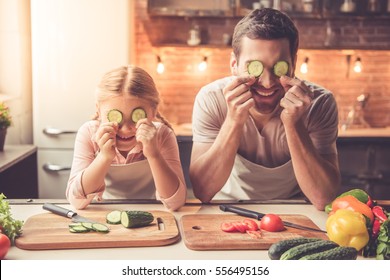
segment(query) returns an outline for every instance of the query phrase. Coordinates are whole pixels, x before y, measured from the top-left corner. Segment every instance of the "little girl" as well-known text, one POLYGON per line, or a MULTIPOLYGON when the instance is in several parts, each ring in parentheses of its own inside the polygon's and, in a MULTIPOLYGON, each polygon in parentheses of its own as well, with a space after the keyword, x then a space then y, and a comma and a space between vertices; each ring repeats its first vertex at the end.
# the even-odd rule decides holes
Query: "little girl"
POLYGON ((66 192, 67 200, 77 209, 82 209, 89 205, 94 198, 99 201, 103 199, 148 199, 157 198, 170 210, 176 210, 184 205, 186 197, 186 186, 180 161, 179 152, 176 136, 165 119, 158 113, 159 94, 152 78, 147 72, 138 67, 130 65, 115 69, 105 74, 97 88, 97 110, 95 119, 87 122, 81 126, 76 137, 73 162, 66 192), (155 122, 157 117, 162 122, 155 122))

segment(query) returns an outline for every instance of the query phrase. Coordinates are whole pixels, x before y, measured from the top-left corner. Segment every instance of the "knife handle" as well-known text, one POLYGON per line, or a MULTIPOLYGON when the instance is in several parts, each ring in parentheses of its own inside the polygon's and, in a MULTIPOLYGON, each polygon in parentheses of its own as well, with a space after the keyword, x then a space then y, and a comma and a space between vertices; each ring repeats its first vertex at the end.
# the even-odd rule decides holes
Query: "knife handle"
POLYGON ((256 219, 259 220, 264 216, 264 214, 250 210, 229 205, 221 205, 219 206, 220 210, 221 210, 225 212, 230 212, 243 216, 256 219))
POLYGON ((53 204, 51 203, 44 203, 43 208, 44 209, 59 215, 66 217, 71 218, 75 215, 78 213, 72 212, 72 211, 61 207, 53 204))

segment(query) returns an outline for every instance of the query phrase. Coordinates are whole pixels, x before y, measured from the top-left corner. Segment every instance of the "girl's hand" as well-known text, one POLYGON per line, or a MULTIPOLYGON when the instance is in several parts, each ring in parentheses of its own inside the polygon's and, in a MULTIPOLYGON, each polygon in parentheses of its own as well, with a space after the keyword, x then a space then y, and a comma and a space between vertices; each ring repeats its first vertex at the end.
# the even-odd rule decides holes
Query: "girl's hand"
POLYGON ((302 116, 311 104, 314 95, 308 87, 300 80, 295 78, 291 78, 287 76, 283 76, 280 80, 281 83, 286 92, 284 97, 281 99, 280 104, 283 109, 281 115, 281 119, 284 125, 293 126, 300 120, 302 116))
POLYGON ((149 120, 145 118, 138 121, 136 125, 137 130, 136 133, 136 138, 137 142, 141 143, 144 156, 147 158, 151 158, 156 157, 159 155, 159 151, 157 147, 157 130, 153 123, 149 120))
POLYGON ((228 117, 234 122, 241 124, 245 123, 249 116, 249 109, 255 105, 250 90, 250 86, 257 80, 251 76, 236 76, 223 90, 228 109, 228 117))
POLYGON ((102 123, 95 134, 95 140, 100 150, 100 154, 110 160, 111 160, 115 157, 116 153, 115 149, 116 143, 116 136, 118 129, 118 124, 114 122, 109 122, 105 123, 102 123))

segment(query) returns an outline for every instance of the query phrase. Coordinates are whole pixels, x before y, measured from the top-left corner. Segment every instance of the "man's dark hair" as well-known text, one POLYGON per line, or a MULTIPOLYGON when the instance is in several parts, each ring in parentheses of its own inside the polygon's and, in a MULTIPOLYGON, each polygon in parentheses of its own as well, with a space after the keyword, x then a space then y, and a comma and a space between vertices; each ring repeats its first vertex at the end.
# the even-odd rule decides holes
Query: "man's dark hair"
POLYGON ((249 14, 239 21, 234 30, 232 41, 233 53, 238 61, 241 51, 241 44, 242 38, 246 36, 251 39, 258 39, 273 40, 286 38, 289 42, 291 58, 293 62, 296 57, 299 44, 299 34, 297 29, 292 20, 285 14, 277 10, 269 8, 255 9, 249 14))

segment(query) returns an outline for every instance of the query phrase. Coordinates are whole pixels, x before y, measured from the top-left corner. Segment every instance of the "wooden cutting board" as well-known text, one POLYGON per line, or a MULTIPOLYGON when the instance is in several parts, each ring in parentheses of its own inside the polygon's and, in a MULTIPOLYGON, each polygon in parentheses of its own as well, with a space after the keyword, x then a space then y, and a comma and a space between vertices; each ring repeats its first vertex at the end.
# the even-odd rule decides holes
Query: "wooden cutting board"
MULTIPOLYGON (((298 237, 315 237, 323 239, 328 239, 327 235, 321 232, 309 231, 286 227, 286 230, 281 232, 273 232, 261 231, 261 238, 255 238, 246 233, 235 232, 231 233, 224 232, 219 228, 223 222, 241 221, 247 218, 235 215, 216 214, 193 214, 181 216, 180 224, 185 245, 190 249, 195 250, 241 250, 239 249, 252 250, 259 249, 264 250, 268 249, 272 244, 280 240, 298 237)), ((318 229, 314 222, 304 215, 279 215, 282 220, 318 229)))
MULTIPOLYGON (((68 225, 73 222, 70 219, 51 213, 38 214, 27 219, 23 227, 23 235, 16 239, 15 244, 18 248, 32 250, 61 249, 101 248, 124 247, 162 246, 174 243, 180 238, 179 232, 175 218, 171 213, 163 211, 149 211, 156 217, 151 225, 145 227, 130 229, 126 228, 121 225, 108 225, 111 231, 105 234, 96 232, 80 233, 70 233, 68 225)), ((98 222, 105 223, 105 217, 111 210, 102 211, 98 210, 91 211, 85 210, 78 213, 85 217, 98 222)))

